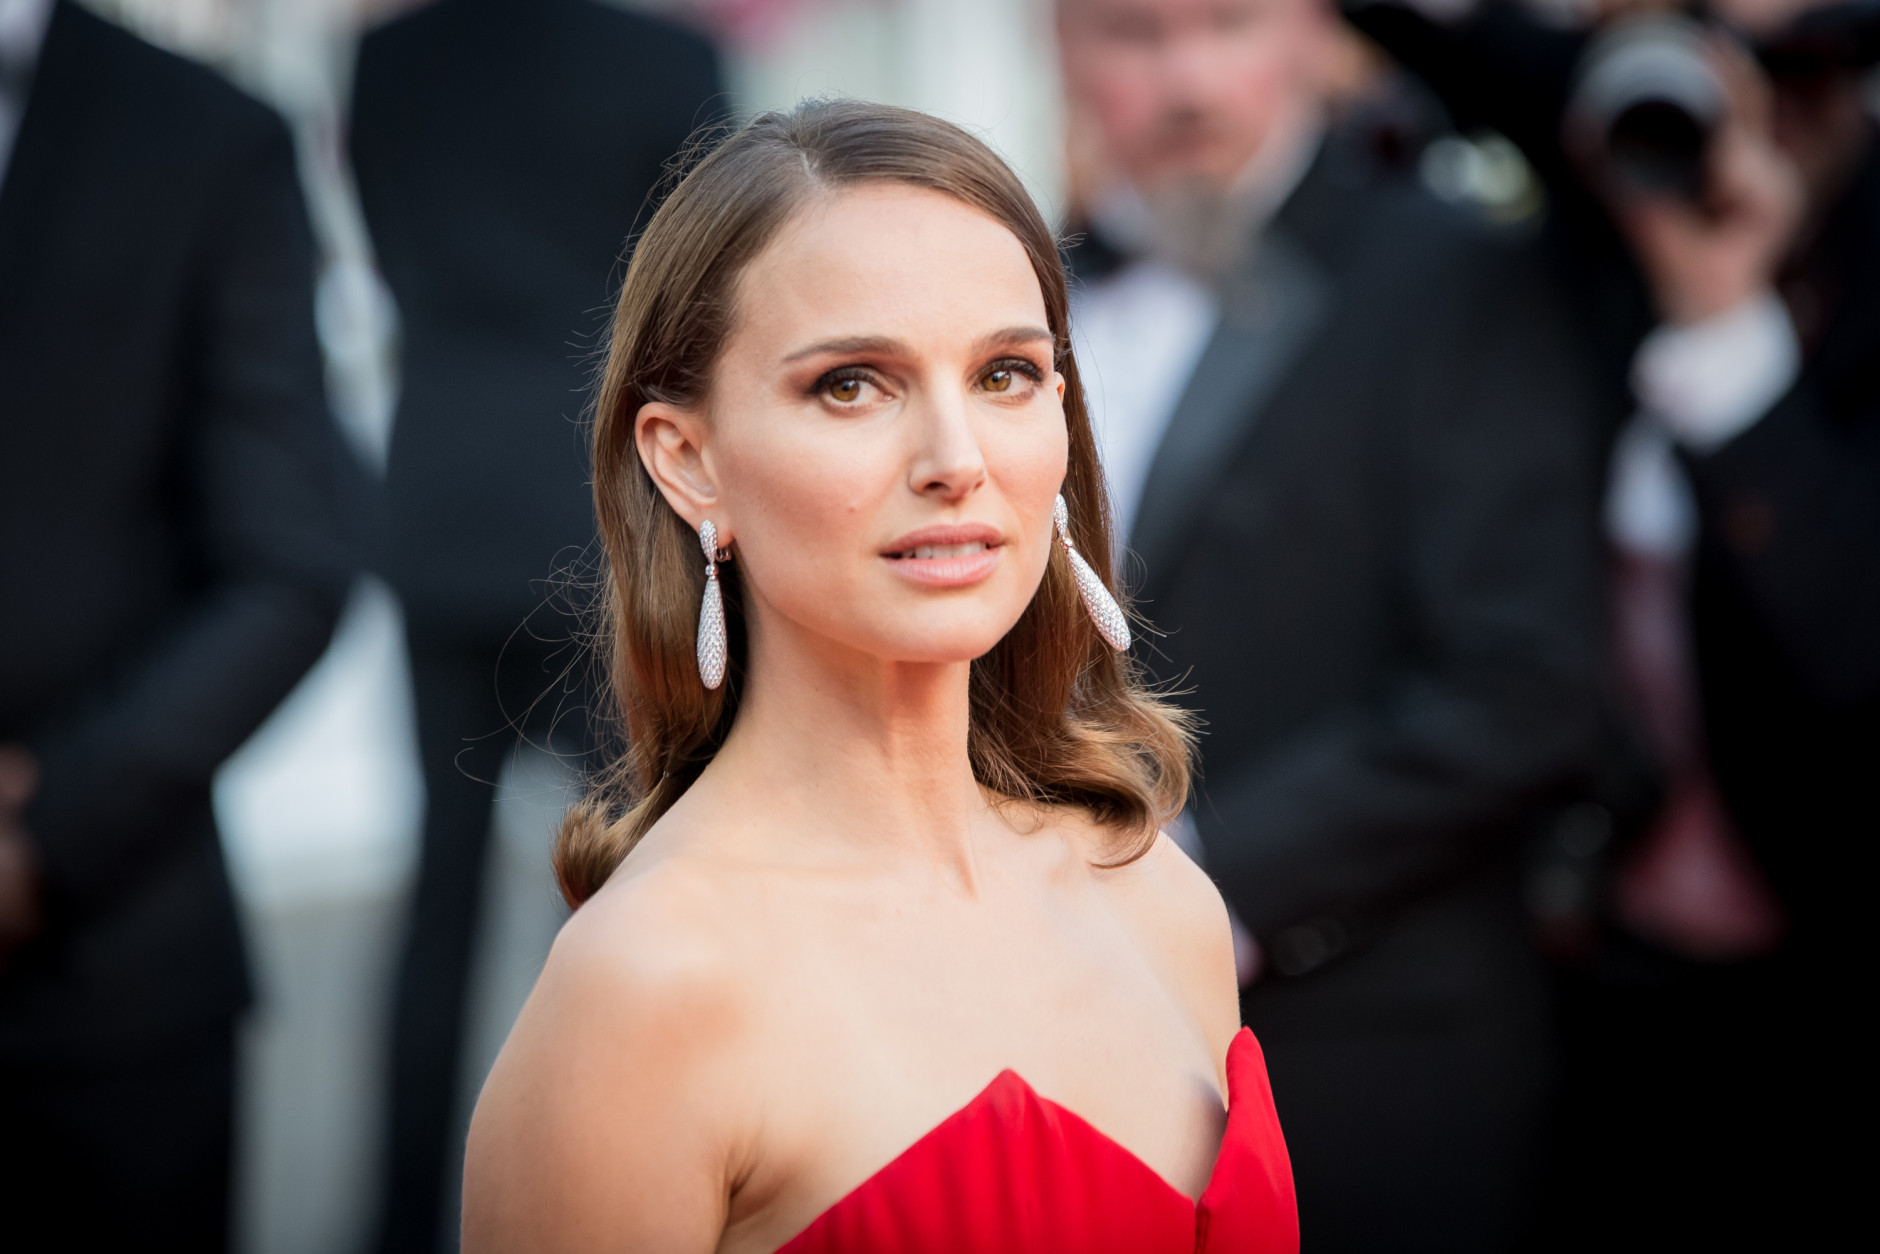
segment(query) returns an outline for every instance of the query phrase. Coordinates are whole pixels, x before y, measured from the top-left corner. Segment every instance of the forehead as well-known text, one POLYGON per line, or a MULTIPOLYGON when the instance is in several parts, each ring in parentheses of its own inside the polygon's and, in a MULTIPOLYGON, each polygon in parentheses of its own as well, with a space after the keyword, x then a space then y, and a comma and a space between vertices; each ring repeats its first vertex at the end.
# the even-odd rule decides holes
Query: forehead
POLYGON ((1023 246, 1009 228, 988 214, 940 191, 901 184, 877 183, 834 190, 813 196, 749 265, 739 283, 737 328, 732 341, 787 353, 789 345, 835 336, 890 336, 917 344, 976 337, 993 328, 1047 323, 1042 289, 1023 246))

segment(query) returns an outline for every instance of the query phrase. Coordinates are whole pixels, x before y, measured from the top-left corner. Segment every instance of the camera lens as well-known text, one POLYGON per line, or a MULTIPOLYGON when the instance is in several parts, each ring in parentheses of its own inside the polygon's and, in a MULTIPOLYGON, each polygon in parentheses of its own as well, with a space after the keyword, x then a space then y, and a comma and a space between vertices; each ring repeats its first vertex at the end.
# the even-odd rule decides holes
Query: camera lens
POLYGON ((1648 98, 1620 112, 1607 128, 1606 159, 1615 177, 1631 190, 1650 193, 1670 193, 1694 199, 1702 195, 1709 132, 1702 120, 1676 102, 1648 98))
POLYGON ((1590 157, 1610 191, 1621 195, 1670 194, 1697 200, 1704 194, 1707 149, 1726 108, 1725 89, 1710 64, 1699 25, 1683 18, 1647 17, 1615 25, 1591 44, 1582 60, 1566 120, 1575 148, 1590 157))

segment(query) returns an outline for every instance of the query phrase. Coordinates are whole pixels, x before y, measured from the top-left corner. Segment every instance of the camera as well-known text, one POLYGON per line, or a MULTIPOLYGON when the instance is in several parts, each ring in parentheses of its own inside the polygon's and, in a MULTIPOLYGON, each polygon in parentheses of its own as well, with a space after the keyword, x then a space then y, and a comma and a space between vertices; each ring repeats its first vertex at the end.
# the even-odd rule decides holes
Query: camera
POLYGON ((1709 145, 1726 112, 1729 98, 1707 52, 1704 26, 1686 17, 1654 15, 1620 22, 1596 36, 1582 57, 1566 116, 1569 144, 1594 166, 1609 192, 1622 196, 1671 195, 1695 201, 1703 196, 1709 145))
MULTIPOLYGON (((1661 14, 1621 20, 1594 37, 1580 58, 1566 115, 1568 145, 1589 163, 1611 195, 1670 195, 1697 202, 1704 196, 1709 147, 1728 109, 1727 90, 1714 68, 1706 45, 1712 31, 1725 30, 1687 16, 1661 14)), ((1830 74, 1860 71, 1880 61, 1880 0, 1855 0, 1808 10, 1782 30, 1747 47, 1778 87, 1802 85, 1830 74)))

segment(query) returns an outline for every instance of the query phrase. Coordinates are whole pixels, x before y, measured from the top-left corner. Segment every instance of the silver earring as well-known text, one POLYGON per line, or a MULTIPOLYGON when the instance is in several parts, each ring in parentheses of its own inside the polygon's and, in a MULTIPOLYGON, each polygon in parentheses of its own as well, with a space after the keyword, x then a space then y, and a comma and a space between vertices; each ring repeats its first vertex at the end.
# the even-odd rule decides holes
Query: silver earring
POLYGON ((1068 509, 1063 496, 1059 494, 1054 503, 1054 523, 1059 540, 1066 552, 1082 599, 1097 629, 1107 643, 1117 651, 1125 651, 1130 647, 1131 635, 1126 618, 1115 600, 1086 560, 1076 550, 1070 536, 1068 509))
POLYGON ((728 651, 722 600, 716 569, 720 556, 715 525, 707 518, 698 529, 701 548, 707 561, 707 579, 699 617, 696 645, 699 674, 705 688, 713 691, 723 684, 726 672, 728 651))

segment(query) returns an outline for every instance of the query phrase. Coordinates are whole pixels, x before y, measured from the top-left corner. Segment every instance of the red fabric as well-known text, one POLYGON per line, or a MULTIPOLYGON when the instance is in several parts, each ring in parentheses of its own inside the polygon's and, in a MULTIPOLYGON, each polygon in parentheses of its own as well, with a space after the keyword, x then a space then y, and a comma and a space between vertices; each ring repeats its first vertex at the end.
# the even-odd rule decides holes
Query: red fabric
POLYGON ((1198 1203, 1192 1203, 1139 1159, 1072 1112, 1040 1097, 1014 1071, 1003 1072, 975 1099, 846 1196, 780 1249, 780 1254, 1298 1254, 1299 1240, 1292 1176, 1259 1046, 1244 1027, 1229 1048, 1229 1122, 1210 1182, 1198 1203))

